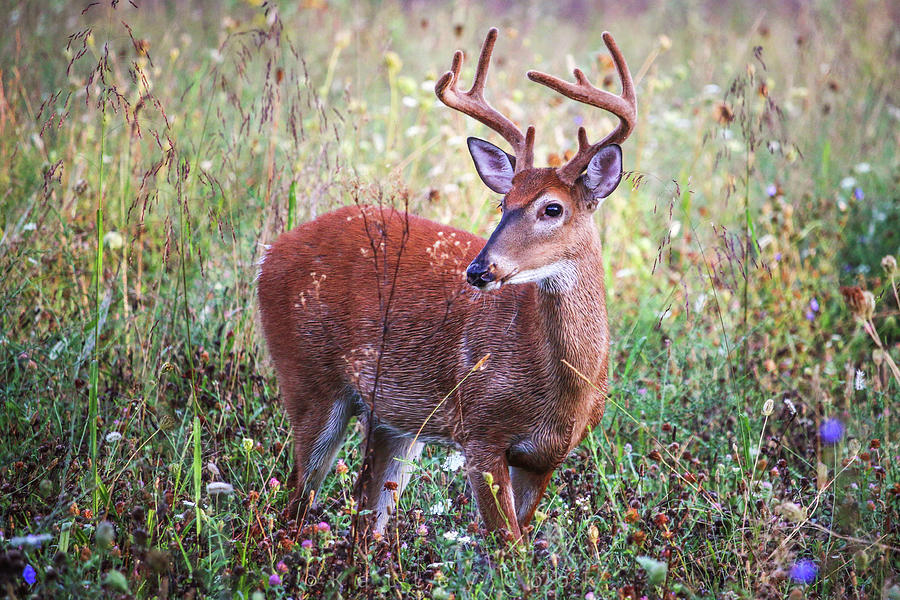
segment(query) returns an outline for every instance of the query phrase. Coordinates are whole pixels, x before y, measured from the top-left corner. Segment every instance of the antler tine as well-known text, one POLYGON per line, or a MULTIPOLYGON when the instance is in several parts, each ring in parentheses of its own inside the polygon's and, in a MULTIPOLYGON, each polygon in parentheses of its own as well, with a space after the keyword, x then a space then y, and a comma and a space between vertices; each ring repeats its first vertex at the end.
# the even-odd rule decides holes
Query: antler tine
POLYGON ((619 118, 619 123, 615 130, 598 142, 592 145, 588 142, 586 133, 583 127, 579 129, 578 136, 579 148, 575 156, 565 165, 556 170, 561 180, 569 184, 573 183, 594 156, 603 146, 613 143, 621 143, 629 136, 635 125, 637 110, 637 106, 633 80, 626 62, 613 38, 609 32, 603 32, 602 37, 612 57, 622 84, 622 94, 618 95, 594 87, 581 70, 576 68, 573 72, 576 82, 573 84, 551 75, 535 71, 529 71, 527 75, 529 79, 546 86, 571 99, 609 111, 619 118))
POLYGON ((459 92, 458 86, 463 57, 463 53, 459 51, 454 53, 451 69, 439 78, 435 85, 435 93, 444 104, 477 120, 497 132, 511 145, 516 159, 515 172, 532 167, 533 155, 534 129, 530 127, 527 135, 523 135, 520 129, 509 119, 491 106, 484 98, 484 90, 491 57, 498 33, 497 28, 490 28, 482 48, 472 86, 467 92, 459 92))

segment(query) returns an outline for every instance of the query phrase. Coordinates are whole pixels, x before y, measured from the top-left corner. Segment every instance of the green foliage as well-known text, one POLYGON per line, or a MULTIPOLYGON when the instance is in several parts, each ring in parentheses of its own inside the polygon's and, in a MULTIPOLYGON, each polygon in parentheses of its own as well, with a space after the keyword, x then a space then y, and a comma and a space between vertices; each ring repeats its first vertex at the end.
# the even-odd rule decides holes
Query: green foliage
POLYGON ((21 3, 4 13, 0 55, 0 422, 0 561, 0 588, 14 596, 79 597, 116 593, 142 597, 586 597, 893 597, 900 579, 896 400, 900 387, 884 355, 899 360, 895 282, 880 269, 881 255, 900 251, 896 182, 898 43, 890 4, 670 3, 593 12, 576 3, 494 6, 429 4, 427 15, 411 3, 327 3, 298 3, 99 3, 85 10, 68 2, 21 3), (290 430, 255 322, 254 279, 262 248, 286 228, 351 201, 408 203, 415 213, 485 235, 495 223, 494 197, 481 186, 465 151, 465 135, 495 136, 437 103, 431 87, 460 46, 468 52, 462 79, 471 81, 474 54, 488 26, 502 28, 486 95, 515 121, 537 125, 536 163, 544 164, 575 146, 576 122, 597 136, 614 125, 605 114, 554 97, 521 77, 529 67, 563 75, 571 57, 599 86, 612 72, 599 33, 611 29, 638 79, 639 125, 624 149, 628 177, 597 213, 604 243, 613 343, 611 394, 604 420, 555 474, 524 549, 511 547, 484 532, 459 470, 443 448, 427 447, 384 538, 363 543, 350 539, 353 477, 359 466, 359 434, 355 429, 320 494, 321 507, 301 520, 286 511, 291 467, 290 430), (853 283, 876 293, 872 327, 886 346, 883 352, 845 306, 837 286, 853 283), (807 585, 792 579, 791 568, 803 557, 815 561, 819 574, 807 585), (833 417, 845 427, 837 443, 826 443, 818 428, 833 417), (764 418, 760 408, 772 398, 775 412, 764 418))

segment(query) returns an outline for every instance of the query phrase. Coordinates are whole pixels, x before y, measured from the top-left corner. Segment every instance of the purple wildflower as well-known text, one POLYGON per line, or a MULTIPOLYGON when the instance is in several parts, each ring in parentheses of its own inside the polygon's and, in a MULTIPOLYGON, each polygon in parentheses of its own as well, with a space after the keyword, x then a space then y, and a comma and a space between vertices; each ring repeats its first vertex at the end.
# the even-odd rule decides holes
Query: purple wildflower
POLYGON ((823 442, 830 445, 835 444, 843 437, 845 427, 841 421, 836 418, 831 418, 823 422, 819 429, 820 436, 823 442))
POLYGON ((268 582, 270 587, 280 586, 282 582, 280 577, 276 572, 270 575, 268 582))
POLYGON ((860 187, 855 187, 853 191, 854 198, 859 201, 863 200, 865 196, 864 192, 863 191, 860 187))
POLYGON ((314 546, 312 540, 308 539, 304 539, 301 543, 301 547, 305 549, 310 549, 314 546))
POLYGON ((782 257, 782 254, 783 253, 779 252, 775 254, 775 261, 781 261, 782 257))
POLYGON ((648 390, 647 389, 646 387, 642 387, 637 390, 639 395, 641 396, 645 396, 646 395, 648 390))
POLYGON ((814 297, 810 299, 809 305, 810 309, 814 312, 819 312, 820 306, 816 298, 814 297))
POLYGON ((276 570, 281 573, 287 573, 289 569, 289 567, 283 561, 279 561, 276 565, 276 570))
POLYGON ((329 532, 330 530, 330 525, 326 522, 323 521, 318 523, 316 527, 317 527, 318 531, 323 532, 329 532))
POLYGON ((23 569, 23 577, 26 582, 29 586, 33 585, 36 581, 36 572, 34 568, 29 564, 23 569))
POLYGON ((773 184, 771 184, 766 187, 766 194, 770 197, 775 197, 777 193, 777 186, 773 184))
POLYGON ((575 125, 579 126, 583 125, 583 117, 580 115, 576 115, 573 120, 575 125))
POLYGON ((792 568, 790 574, 791 578, 796 582, 804 584, 811 584, 815 579, 818 572, 818 568, 815 562, 809 559, 800 559, 792 568))

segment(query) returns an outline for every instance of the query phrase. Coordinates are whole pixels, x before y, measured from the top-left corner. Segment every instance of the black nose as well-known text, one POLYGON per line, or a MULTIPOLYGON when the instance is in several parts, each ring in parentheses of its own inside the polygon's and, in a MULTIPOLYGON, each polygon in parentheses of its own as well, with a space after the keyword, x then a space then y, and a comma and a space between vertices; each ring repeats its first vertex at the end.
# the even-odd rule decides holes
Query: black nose
POLYGON ((492 267, 480 261, 476 260, 469 265, 466 271, 466 276, 468 283, 476 287, 481 288, 495 280, 494 270, 492 267))

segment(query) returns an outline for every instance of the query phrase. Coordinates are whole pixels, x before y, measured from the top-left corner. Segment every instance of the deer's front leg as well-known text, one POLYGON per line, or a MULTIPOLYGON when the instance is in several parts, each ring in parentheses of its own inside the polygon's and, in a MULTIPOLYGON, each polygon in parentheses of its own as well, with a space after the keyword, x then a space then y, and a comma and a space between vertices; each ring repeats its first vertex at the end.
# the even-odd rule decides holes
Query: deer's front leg
POLYGON ((553 471, 537 472, 518 467, 510 467, 511 481, 516 510, 516 516, 519 528, 523 530, 528 526, 542 498, 552 476, 553 471))
POLYGON ((495 456, 488 458, 467 455, 468 478, 475 495, 480 513, 490 531, 506 529, 516 541, 521 538, 521 532, 516 516, 514 500, 508 464, 505 458, 495 456))

